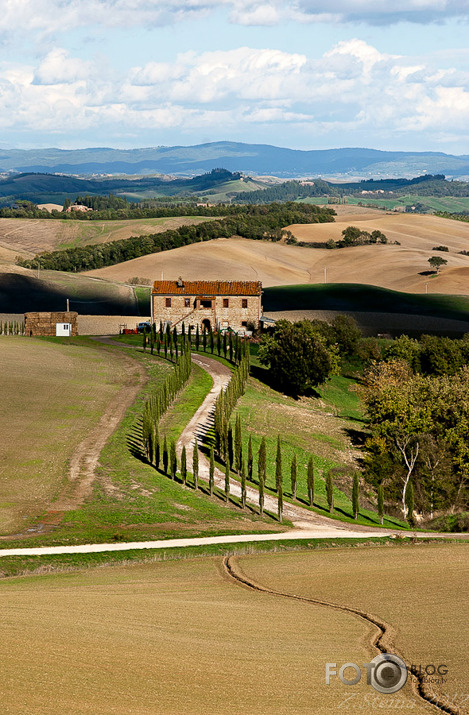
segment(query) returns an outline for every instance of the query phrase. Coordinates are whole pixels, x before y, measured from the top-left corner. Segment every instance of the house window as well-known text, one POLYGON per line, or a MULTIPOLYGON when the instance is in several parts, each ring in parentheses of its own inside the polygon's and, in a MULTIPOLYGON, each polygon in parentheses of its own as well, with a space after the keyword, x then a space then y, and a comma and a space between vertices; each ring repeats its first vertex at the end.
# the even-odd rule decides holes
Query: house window
POLYGON ((203 308, 211 308, 212 306, 212 301, 210 300, 201 300, 200 303, 200 307, 203 308))
POLYGON ((166 298, 165 300, 165 304, 167 308, 171 307, 171 298, 166 298))
POLYGON ((189 307, 190 307, 190 298, 185 298, 184 300, 184 304, 186 308, 189 307))
POLYGON ((224 298, 223 301, 223 306, 224 308, 228 308, 229 306, 229 300, 228 298, 224 298))
POLYGON ((247 299, 242 299, 242 308, 244 308, 244 309, 248 307, 248 303, 247 299))
POLYGON ((241 327, 247 327, 247 321, 242 321, 241 325, 243 326, 241 327))

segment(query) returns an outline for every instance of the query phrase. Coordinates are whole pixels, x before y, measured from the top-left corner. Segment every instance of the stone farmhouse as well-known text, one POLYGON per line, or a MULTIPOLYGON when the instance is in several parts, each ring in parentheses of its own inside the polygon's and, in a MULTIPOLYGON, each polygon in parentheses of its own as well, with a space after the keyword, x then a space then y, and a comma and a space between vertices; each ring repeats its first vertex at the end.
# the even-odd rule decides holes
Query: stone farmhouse
POLYGON ((242 333, 250 329, 259 327, 262 311, 261 302, 262 284, 258 281, 184 281, 180 278, 176 281, 164 280, 154 281, 151 304, 152 312, 152 322, 167 324, 180 331, 184 322, 186 331, 190 325, 195 329, 198 325, 200 330, 222 330, 230 328, 234 331, 242 333))

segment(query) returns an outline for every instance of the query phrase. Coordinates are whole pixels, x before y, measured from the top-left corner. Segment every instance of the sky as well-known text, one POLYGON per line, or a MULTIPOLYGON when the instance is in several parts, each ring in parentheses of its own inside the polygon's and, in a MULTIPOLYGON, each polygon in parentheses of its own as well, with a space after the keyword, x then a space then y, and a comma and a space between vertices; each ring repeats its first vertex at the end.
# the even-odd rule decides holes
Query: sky
POLYGON ((270 0, 59 0, 0 0, 0 148, 80 148, 101 146, 124 148, 168 145, 187 145, 226 140, 308 149, 351 147, 469 154, 469 0, 270 0))

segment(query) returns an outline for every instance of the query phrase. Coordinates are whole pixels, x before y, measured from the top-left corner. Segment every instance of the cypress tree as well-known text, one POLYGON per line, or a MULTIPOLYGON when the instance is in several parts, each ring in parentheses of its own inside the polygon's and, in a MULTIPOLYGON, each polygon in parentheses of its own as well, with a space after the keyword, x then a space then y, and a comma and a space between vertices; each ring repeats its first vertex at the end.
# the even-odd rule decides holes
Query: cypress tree
POLYGON ((223 334, 223 353, 225 360, 227 356, 227 335, 226 330, 223 334))
POLYGON ((161 334, 157 333, 156 338, 156 348, 158 356, 160 355, 161 345, 161 340, 160 335, 161 334))
POLYGON ((253 481, 253 461, 252 440, 251 435, 249 436, 248 447, 248 470, 247 477, 249 481, 253 481))
POLYGON ((217 350, 218 356, 220 356, 221 350, 221 334, 219 329, 217 332, 217 350))
POLYGON ((241 461, 241 498, 242 508, 244 509, 246 505, 246 474, 245 461, 243 458, 241 461))
POLYGON ((329 512, 333 513, 334 508, 333 487, 332 476, 329 471, 326 480, 326 493, 329 512))
POLYGON ((229 356, 230 362, 233 362, 233 335, 231 331, 229 334, 229 356))
POLYGON ((415 523, 414 516, 414 489, 412 481, 409 481, 406 493, 407 520, 410 526, 413 527, 415 523))
POLYGON ((194 442, 193 453, 193 470, 194 486, 197 491, 198 488, 198 475, 199 467, 198 444, 197 437, 194 442))
POLYGON ((146 352, 147 343, 147 339, 146 332, 144 329, 143 334, 143 351, 146 352))
POLYGON ((258 457, 258 476, 259 486, 262 480, 265 485, 266 471, 266 442, 264 436, 261 441, 258 457))
POLYGON ((169 340, 169 348, 171 362, 173 359, 173 341, 170 335, 169 340))
POLYGON ((359 506, 359 480, 358 475, 356 472, 353 477, 352 499, 353 518, 357 520, 360 507, 359 506))
POLYGON ((161 453, 161 447, 159 439, 158 431, 156 430, 155 436, 154 449, 154 453, 155 469, 159 469, 160 465, 161 453))
POLYGON ((176 360, 178 356, 178 340, 176 327, 174 327, 173 334, 173 340, 175 352, 176 360))
POLYGON ((163 470, 166 475, 168 472, 169 455, 168 452, 167 441, 166 434, 164 438, 163 449, 163 470))
POLYGON ((206 352, 207 346, 207 332, 206 327, 204 324, 203 333, 203 337, 202 335, 203 343, 203 351, 206 352))
POLYGON ((214 482, 215 462, 215 458, 213 444, 210 449, 210 454, 209 477, 209 485, 210 495, 213 495, 214 487, 214 482))
POLYGON ((181 334, 182 334, 183 341, 185 341, 185 324, 183 320, 182 325, 182 330, 181 334))
POLYGON ((380 518, 380 524, 382 525, 383 524, 384 516, 384 488, 382 482, 378 487, 377 498, 378 514, 380 518))
POLYGON ((278 519, 280 523, 282 523, 283 515, 283 487, 282 482, 279 482, 278 491, 278 519))
POLYGON ((197 324, 196 330, 195 343, 196 351, 199 351, 200 339, 199 324, 197 324))
POLYGON ((278 493, 279 487, 282 481, 282 459, 281 450, 280 435, 278 435, 277 442, 276 466, 276 490, 278 493))
POLYGON ((177 471, 177 461, 176 444, 174 440, 172 440, 170 446, 170 469, 171 479, 175 480, 177 471))
POLYGON ((259 513, 262 517, 263 514, 264 506, 264 479, 263 475, 260 476, 259 485, 259 513))
POLYGON ((193 344, 192 343, 192 324, 189 324, 188 331, 188 337, 189 345, 193 344))
POLYGON ((235 423, 235 438, 234 455, 235 471, 239 472, 241 467, 242 451, 242 440, 241 419, 239 415, 237 415, 235 423))
POLYGON ((233 435, 233 431, 231 425, 228 428, 228 461, 230 468, 233 466, 234 456, 233 435))
POLYGON ((153 327, 151 327, 150 332, 150 337, 149 335, 150 341, 150 352, 153 356, 154 348, 154 334, 153 327))
POLYGON ((182 449, 181 456, 181 461, 180 470, 183 484, 186 485, 187 479, 187 462, 186 449, 185 444, 182 449))
POLYGON ((168 343, 166 334, 165 333, 163 337, 163 341, 164 355, 165 359, 167 359, 168 347, 168 343))
POLYGON ((314 465, 313 458, 311 455, 308 462, 307 471, 307 486, 309 506, 313 506, 314 502, 314 493, 315 489, 314 476, 314 465))
POLYGON ((210 331, 210 336, 209 334, 210 340, 210 349, 212 355, 214 352, 214 338, 213 331, 210 331))
POLYGON ((229 461, 227 461, 225 467, 225 500, 227 503, 229 499, 230 487, 230 468, 229 461))
POLYGON ((297 467, 296 454, 294 454, 291 464, 291 490, 292 498, 296 500, 297 482, 297 467))

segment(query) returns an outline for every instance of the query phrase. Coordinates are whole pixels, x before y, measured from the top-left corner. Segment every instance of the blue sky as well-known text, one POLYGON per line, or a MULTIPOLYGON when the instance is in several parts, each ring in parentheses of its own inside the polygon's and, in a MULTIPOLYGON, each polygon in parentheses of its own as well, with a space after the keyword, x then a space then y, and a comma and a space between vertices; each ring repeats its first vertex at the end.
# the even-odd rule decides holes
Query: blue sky
POLYGON ((125 148, 230 140, 311 149, 351 146, 469 154, 469 0, 275 0, 267 4, 261 0, 160 0, 0 0, 0 148, 115 146, 125 148))

